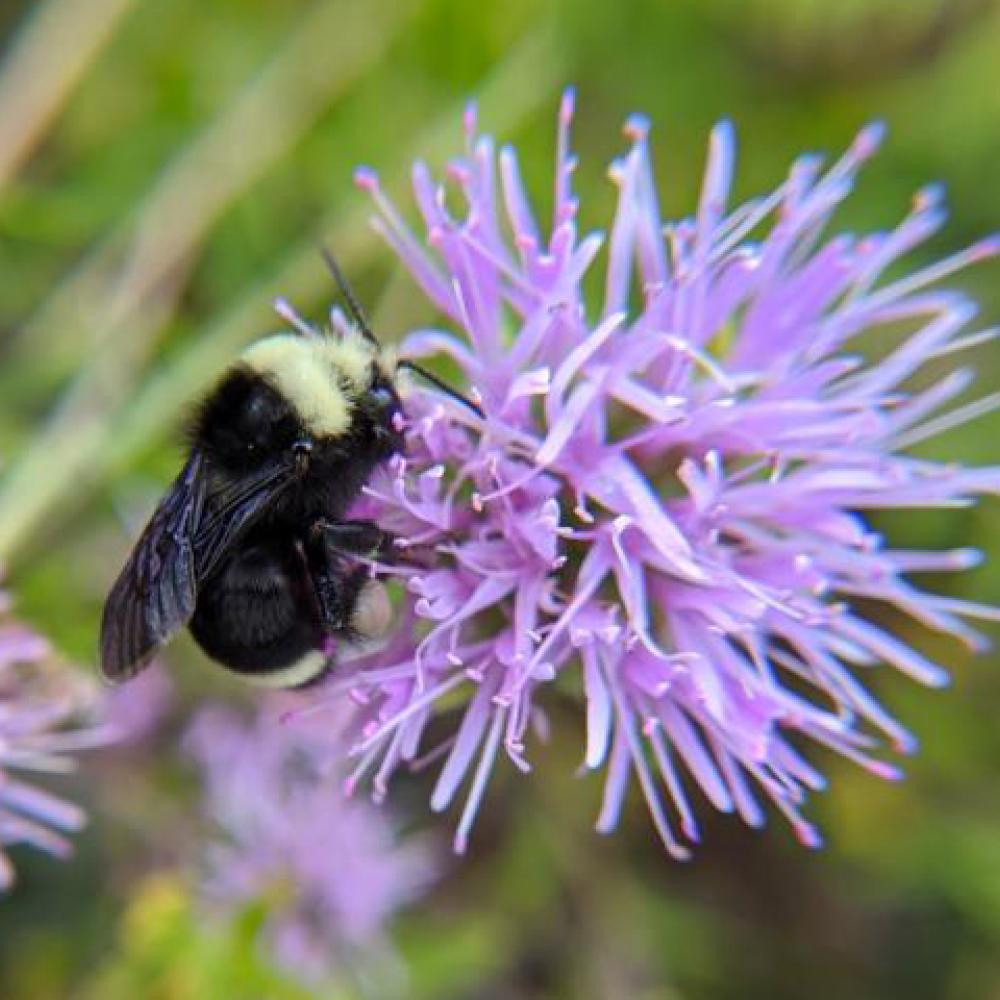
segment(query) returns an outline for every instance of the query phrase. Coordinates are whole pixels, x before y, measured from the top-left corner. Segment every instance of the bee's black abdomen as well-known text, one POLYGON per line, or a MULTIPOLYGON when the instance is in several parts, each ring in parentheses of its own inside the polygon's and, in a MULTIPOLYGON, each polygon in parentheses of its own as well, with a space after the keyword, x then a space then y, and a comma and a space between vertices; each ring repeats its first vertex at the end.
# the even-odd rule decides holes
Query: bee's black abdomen
POLYGON ((291 536, 276 534, 272 537, 258 538, 250 545, 237 551, 202 589, 190 626, 192 634, 208 655, 231 669, 248 674, 262 674, 287 668, 323 646, 323 633, 304 562, 291 536))

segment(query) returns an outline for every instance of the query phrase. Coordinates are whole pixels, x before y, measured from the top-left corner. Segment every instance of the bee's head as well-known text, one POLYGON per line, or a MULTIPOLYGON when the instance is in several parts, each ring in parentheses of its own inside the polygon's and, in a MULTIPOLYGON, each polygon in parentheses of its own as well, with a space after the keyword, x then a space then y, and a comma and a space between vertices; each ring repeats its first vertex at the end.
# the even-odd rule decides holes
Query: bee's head
POLYGON ((402 449, 402 406, 389 367, 377 344, 353 331, 340 338, 283 333, 268 337, 248 347, 205 403, 195 430, 196 439, 225 467, 240 472, 284 457, 320 474, 336 475, 339 467, 370 468, 402 449))

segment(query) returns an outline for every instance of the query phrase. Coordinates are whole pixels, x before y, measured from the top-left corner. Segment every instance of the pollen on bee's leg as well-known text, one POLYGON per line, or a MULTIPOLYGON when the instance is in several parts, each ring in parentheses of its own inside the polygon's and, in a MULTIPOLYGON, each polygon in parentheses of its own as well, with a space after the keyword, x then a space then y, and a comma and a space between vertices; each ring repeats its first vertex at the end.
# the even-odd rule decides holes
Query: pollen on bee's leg
POLYGON ((355 630, 364 637, 375 639, 384 637, 389 630, 393 614, 392 607, 386 588, 380 581, 372 579, 365 584, 359 596, 352 624, 355 630))

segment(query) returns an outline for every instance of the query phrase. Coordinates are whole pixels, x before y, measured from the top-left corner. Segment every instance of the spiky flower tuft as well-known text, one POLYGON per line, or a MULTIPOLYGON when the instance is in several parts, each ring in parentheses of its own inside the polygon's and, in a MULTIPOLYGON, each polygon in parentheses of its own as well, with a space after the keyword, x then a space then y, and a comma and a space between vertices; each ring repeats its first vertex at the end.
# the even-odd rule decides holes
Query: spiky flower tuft
POLYGON ((821 840, 801 811, 808 792, 822 788, 825 778, 799 750, 802 736, 890 779, 899 771, 876 755, 886 739, 896 751, 911 752, 915 740, 874 698, 861 677, 884 664, 925 685, 942 685, 947 673, 884 625, 879 604, 979 649, 985 640, 964 619, 997 619, 997 609, 920 591, 909 574, 965 569, 979 558, 971 550, 911 551, 892 548, 868 525, 868 511, 958 507, 1000 487, 1000 469, 941 464, 907 455, 909 446, 993 408, 998 397, 955 406, 973 376, 967 367, 940 374, 944 358, 987 337, 964 331, 977 309, 962 293, 938 288, 939 281, 999 250, 993 239, 898 278, 885 273, 938 228, 944 218, 937 189, 922 190, 897 228, 860 238, 824 232, 882 131, 868 126, 832 167, 804 156, 773 193, 730 207, 735 138, 727 122, 714 128, 695 216, 671 222, 660 217, 644 118, 628 120, 626 153, 610 167, 618 204, 607 236, 578 234, 569 137, 574 97, 567 93, 559 112, 552 225, 542 226, 523 187, 515 151, 477 134, 474 113, 467 115, 468 148, 438 185, 422 162, 412 172, 416 201, 426 227, 426 247, 408 227, 367 169, 357 179, 377 204, 376 225, 444 320, 443 327, 411 332, 401 350, 410 357, 445 355, 474 390, 485 417, 419 386, 409 396, 408 453, 372 484, 365 511, 413 546, 402 630, 387 648, 354 664, 324 694, 332 700, 348 689, 362 708, 355 778, 372 771, 378 796, 398 766, 438 751, 446 755, 430 803, 443 811, 468 781, 454 846, 462 851, 497 756, 528 772, 528 741, 545 733, 545 691, 557 682, 582 690, 586 705, 585 767, 606 774, 598 830, 611 831, 634 773, 667 850, 681 858, 700 834, 684 771, 716 808, 761 826, 767 800, 787 817, 803 844, 821 840), (467 699, 460 725, 443 747, 427 748, 424 731, 445 696, 467 699), (583 292, 604 247, 603 302, 593 311, 583 292), (888 337, 891 345, 869 362, 858 351, 888 337))
POLYGON ((26 780, 27 775, 69 772, 74 768, 73 752, 110 741, 116 735, 106 726, 82 720, 95 716, 99 700, 94 686, 86 677, 54 661, 49 642, 26 626, 9 619, 9 595, 0 591, 0 894, 11 887, 15 877, 13 865, 3 846, 27 844, 64 859, 73 852, 67 835, 78 831, 86 822, 83 810, 26 780))

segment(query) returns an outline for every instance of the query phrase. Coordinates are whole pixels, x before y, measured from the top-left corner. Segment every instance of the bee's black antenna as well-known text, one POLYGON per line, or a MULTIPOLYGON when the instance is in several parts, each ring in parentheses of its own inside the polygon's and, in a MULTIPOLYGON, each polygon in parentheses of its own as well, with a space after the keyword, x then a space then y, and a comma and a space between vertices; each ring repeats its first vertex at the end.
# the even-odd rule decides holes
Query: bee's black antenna
POLYGON ((417 374, 446 394, 471 410, 482 419, 485 419, 485 414, 481 406, 458 391, 434 374, 414 361, 404 358, 397 361, 397 367, 410 370, 417 374))
MULTIPOLYGON (((344 300, 353 319, 366 339, 375 344, 380 346, 378 339, 373 332, 362 309, 331 251, 321 245, 321 254, 344 300)), ((486 414, 477 403, 465 396, 428 370, 417 363, 408 359, 400 359, 396 367, 411 370, 449 396, 467 407, 484 420, 486 414)))
POLYGON ((366 339, 379 346, 379 341, 371 329, 366 316, 333 255, 328 248, 321 246, 320 250, 324 260, 347 306, 352 318, 366 339))

